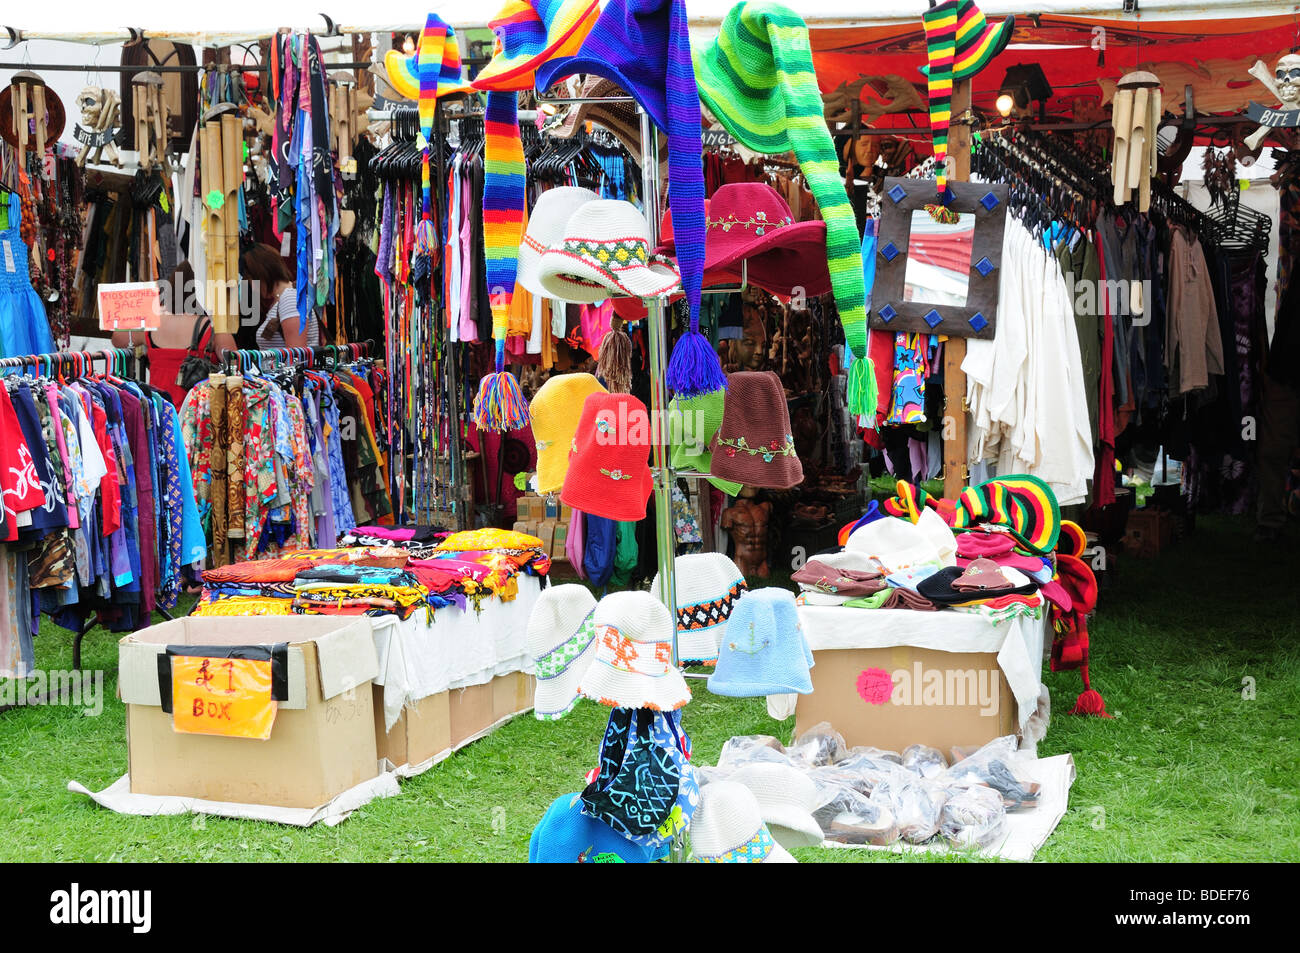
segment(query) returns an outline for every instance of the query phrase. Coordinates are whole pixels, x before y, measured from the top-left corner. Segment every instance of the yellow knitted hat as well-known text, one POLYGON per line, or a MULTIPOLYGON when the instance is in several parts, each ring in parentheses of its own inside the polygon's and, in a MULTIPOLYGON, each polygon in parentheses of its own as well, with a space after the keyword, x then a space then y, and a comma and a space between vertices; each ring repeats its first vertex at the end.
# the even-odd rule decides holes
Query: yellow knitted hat
POLYGON ((605 389, 593 375, 584 373, 574 373, 554 376, 547 380, 537 392, 530 405, 531 424, 537 450, 537 489, 539 493, 553 492, 562 488, 568 467, 570 449, 586 398, 593 393, 607 393, 605 389))

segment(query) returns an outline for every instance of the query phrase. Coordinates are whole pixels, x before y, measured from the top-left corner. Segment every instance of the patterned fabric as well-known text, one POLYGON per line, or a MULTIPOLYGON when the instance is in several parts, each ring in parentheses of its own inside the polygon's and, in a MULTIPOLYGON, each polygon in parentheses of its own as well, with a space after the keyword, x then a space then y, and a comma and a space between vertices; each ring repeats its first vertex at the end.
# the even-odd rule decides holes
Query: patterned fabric
POLYGON ((679 607, 677 614, 677 627, 679 631, 707 629, 726 621, 730 616, 736 602, 749 588, 745 580, 739 579, 724 596, 718 599, 687 606, 679 607))
POLYGON ((683 749, 689 747, 674 718, 642 709, 613 709, 600 752, 600 773, 582 794, 582 813, 606 823, 614 830, 641 846, 657 848, 686 827, 698 801, 698 785, 683 749))
POLYGON ((739 846, 722 854, 713 857, 696 855, 696 860, 703 863, 759 863, 764 862, 773 849, 775 843, 765 824, 761 826, 754 836, 739 846))
POLYGON ((930 350, 933 336, 917 333, 897 333, 895 340, 895 358, 893 375, 892 408, 886 423, 893 425, 925 422, 925 403, 926 381, 933 370, 930 350))
POLYGON ((561 674, 589 647, 596 637, 596 631, 593 621, 594 607, 584 620, 577 632, 543 656, 536 660, 536 677, 540 680, 553 678, 561 674))

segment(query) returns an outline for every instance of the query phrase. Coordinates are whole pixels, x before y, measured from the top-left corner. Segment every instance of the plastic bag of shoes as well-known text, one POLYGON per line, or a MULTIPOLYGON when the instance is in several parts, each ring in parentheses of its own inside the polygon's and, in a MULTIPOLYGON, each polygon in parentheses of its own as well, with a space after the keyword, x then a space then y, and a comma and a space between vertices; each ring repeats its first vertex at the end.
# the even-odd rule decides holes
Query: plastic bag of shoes
POLYGON ((947 761, 938 749, 923 745, 915 744, 904 749, 902 753, 902 765, 926 778, 934 778, 944 772, 948 766, 947 761))
POLYGON ((974 785, 958 792, 948 799, 941 813, 940 833, 954 847, 960 849, 985 848, 997 843, 1005 832, 1006 810, 997 791, 981 785, 974 785))

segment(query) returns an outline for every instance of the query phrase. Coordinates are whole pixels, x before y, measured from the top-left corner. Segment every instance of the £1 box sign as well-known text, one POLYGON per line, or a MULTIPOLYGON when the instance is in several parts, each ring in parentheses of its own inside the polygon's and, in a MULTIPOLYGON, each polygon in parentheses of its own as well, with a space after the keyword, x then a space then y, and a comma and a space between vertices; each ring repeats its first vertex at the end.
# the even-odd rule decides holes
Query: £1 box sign
POLYGON ((288 698, 287 643, 270 646, 169 646, 166 652, 158 656, 158 671, 161 707, 173 715, 173 727, 176 732, 262 740, 269 740, 280 701, 288 698))

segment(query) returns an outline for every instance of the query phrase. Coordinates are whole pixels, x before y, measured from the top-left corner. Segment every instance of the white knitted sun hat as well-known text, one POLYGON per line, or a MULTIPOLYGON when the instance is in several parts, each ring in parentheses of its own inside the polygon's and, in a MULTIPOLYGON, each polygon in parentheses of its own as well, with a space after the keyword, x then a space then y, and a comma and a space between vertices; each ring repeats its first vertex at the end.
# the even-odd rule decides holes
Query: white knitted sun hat
MULTIPOLYGON (((734 604, 749 589, 743 575, 733 561, 719 553, 700 553, 677 556, 675 562, 675 595, 677 606, 676 617, 679 661, 686 664, 716 665, 719 648, 734 604)), ((656 573, 649 592, 658 596, 660 577, 656 573)))
POLYGON ((689 831, 692 860, 699 863, 795 863, 795 859, 775 839, 764 823, 758 801, 748 788, 731 780, 713 782, 700 789, 700 803, 695 812, 689 831))
POLYGON ((566 223, 562 237, 553 243, 541 259, 538 279, 547 296, 578 303, 595 303, 611 296, 656 297, 679 290, 680 280, 676 265, 668 257, 652 255, 647 224, 643 215, 628 201, 601 199, 577 207, 566 223))
POLYGON ((820 827, 813 816, 817 797, 816 786, 806 774, 790 766, 778 763, 756 762, 741 766, 729 776, 728 780, 746 786, 754 796, 758 803, 763 821, 776 841, 786 849, 820 845, 824 838, 820 827))
POLYGON ((690 692, 680 671, 671 664, 672 617, 665 606, 648 591, 613 592, 599 601, 593 615, 597 646, 594 659, 581 680, 578 692, 585 697, 613 708, 647 708, 660 711, 681 709, 690 699, 690 692))
POLYGON ((516 283, 535 295, 544 296, 548 294, 540 282, 541 258, 551 245, 562 241, 566 224, 575 210, 586 203, 598 200, 599 196, 589 189, 571 186, 562 186, 547 190, 538 199, 529 216, 527 228, 519 250, 516 283))
POLYGON ((886 517, 867 524, 852 532, 845 543, 845 551, 864 554, 886 574, 912 569, 925 565, 943 566, 943 556, 931 533, 903 518, 886 517))
POLYGON ((536 665, 535 717, 540 720, 558 720, 573 710, 579 698, 578 685, 595 655, 596 641, 593 616, 597 601, 588 589, 580 585, 568 584, 551 587, 542 592, 535 604, 529 619, 526 637, 528 651, 536 665))

